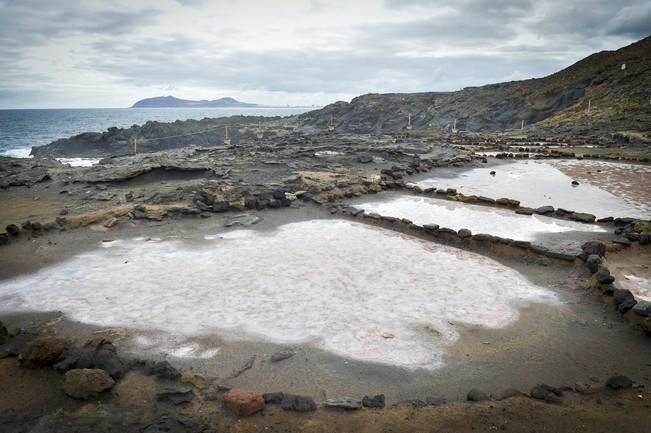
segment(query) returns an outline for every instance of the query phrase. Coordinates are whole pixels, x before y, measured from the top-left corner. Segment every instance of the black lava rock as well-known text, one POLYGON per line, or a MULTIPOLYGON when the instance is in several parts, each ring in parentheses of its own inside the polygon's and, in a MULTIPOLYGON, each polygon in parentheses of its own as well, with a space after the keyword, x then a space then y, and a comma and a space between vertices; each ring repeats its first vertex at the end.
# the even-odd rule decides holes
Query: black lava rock
POLYGON ((476 389, 473 389, 467 393, 467 401, 478 402, 482 401, 491 400, 490 399, 489 395, 480 390, 476 389))
POLYGON ((372 397, 368 396, 364 396, 362 403, 364 407, 373 408, 384 408, 385 406, 385 396, 382 394, 378 395, 376 395, 372 397))
POLYGON ((631 379, 626 376, 620 375, 616 375, 618 376, 613 376, 608 379, 606 383, 607 387, 614 390, 627 389, 632 388, 633 383, 631 379))
POLYGON ((281 403, 281 407, 283 410, 299 412, 310 412, 315 411, 317 407, 315 401, 310 397, 299 396, 297 395, 284 394, 281 403))
POLYGON ((16 236, 20 234, 20 229, 17 225, 13 224, 10 224, 6 226, 6 232, 11 235, 14 236, 16 236))

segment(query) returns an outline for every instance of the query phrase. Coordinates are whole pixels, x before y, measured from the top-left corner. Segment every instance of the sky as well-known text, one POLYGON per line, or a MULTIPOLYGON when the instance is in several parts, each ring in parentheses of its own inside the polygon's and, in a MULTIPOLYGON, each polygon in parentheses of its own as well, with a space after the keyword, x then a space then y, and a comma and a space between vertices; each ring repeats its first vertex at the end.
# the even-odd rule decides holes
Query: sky
POLYGON ((170 95, 188 99, 213 99, 228 96, 247 102, 271 105, 323 105, 367 93, 447 91, 490 83, 545 76, 567 66, 593 52, 620 48, 651 34, 651 0, 359 0, 354 1, 300 0, 0 0, 0 108, 56 108, 127 107, 142 98, 170 95))

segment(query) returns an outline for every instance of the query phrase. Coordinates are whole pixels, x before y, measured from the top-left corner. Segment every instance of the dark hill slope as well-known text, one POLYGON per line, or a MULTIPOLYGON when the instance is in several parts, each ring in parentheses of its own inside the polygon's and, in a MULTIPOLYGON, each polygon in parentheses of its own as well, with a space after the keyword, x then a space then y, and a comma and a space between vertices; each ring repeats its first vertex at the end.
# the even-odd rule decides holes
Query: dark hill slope
POLYGON ((361 132, 388 132, 404 129, 410 111, 414 129, 447 129, 457 118, 457 129, 471 131, 494 131, 521 127, 522 119, 526 125, 544 121, 543 128, 571 121, 576 127, 628 129, 651 128, 651 110, 648 106, 651 93, 651 36, 633 44, 615 51, 605 51, 591 55, 569 67, 547 77, 467 88, 454 92, 434 92, 403 94, 368 94, 353 99, 350 103, 338 102, 299 116, 301 125, 306 129, 326 129, 332 117, 338 131, 361 132), (588 102, 592 100, 591 115, 587 116, 588 102), (620 69, 625 62, 626 70, 620 69))

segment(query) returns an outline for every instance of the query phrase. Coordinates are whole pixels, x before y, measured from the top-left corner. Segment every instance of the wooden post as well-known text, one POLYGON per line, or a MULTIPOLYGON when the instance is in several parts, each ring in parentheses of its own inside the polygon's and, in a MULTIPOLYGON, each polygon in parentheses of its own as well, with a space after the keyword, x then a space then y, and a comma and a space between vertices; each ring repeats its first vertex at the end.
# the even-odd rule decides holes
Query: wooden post
POLYGON ((135 155, 137 155, 137 137, 133 137, 134 154, 135 155))
POLYGON ((589 115, 591 111, 591 100, 590 98, 588 105, 587 114, 589 115))
POLYGON ((521 120, 521 129, 524 129, 524 120, 521 120))

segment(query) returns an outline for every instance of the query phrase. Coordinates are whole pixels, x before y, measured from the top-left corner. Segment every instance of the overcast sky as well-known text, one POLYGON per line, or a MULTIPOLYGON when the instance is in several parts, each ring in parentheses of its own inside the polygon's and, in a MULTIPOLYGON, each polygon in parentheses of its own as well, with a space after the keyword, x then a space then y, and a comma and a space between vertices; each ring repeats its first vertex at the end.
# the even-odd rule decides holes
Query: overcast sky
POLYGON ((125 107, 142 98, 169 94, 187 99, 212 99, 225 96, 265 104, 320 105, 366 93, 456 90, 463 87, 547 75, 599 50, 616 49, 651 34, 651 0, 357 0, 353 1, 229 0, 0 0, 0 108, 57 107, 125 107))

